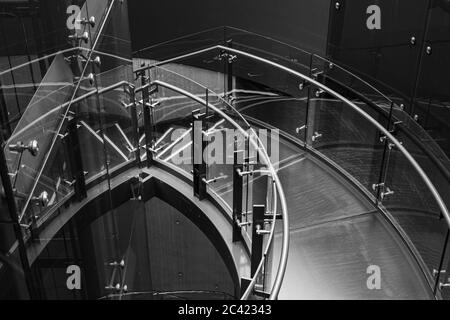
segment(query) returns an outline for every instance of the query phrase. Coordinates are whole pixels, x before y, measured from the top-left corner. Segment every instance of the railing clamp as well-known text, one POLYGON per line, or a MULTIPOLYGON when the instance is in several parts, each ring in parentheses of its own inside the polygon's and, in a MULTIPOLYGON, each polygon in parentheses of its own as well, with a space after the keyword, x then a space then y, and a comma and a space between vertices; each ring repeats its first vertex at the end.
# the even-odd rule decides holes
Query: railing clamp
POLYGON ((29 230, 31 228, 31 224, 20 224, 20 227, 26 230, 29 230))
POLYGON ((252 222, 248 221, 249 222, 240 222, 238 219, 236 222, 239 228, 241 228, 248 227, 252 225, 252 222))
POLYGON ((379 184, 373 184, 372 187, 373 191, 377 192, 380 191, 380 196, 381 200, 383 200, 388 196, 393 195, 396 193, 384 184, 386 183, 381 183, 379 184))
POLYGON ((237 58, 237 55, 233 55, 228 53, 229 52, 223 52, 218 56, 218 60, 221 61, 227 59, 230 64, 234 62, 237 58))
POLYGON ((404 123, 402 122, 404 121, 397 121, 393 123, 393 127, 391 131, 389 132, 392 134, 396 134, 397 132, 398 126, 404 123))
POLYGON ((253 171, 243 171, 239 169, 237 169, 237 172, 240 177, 249 176, 253 176, 255 172, 253 171))
POLYGON ((263 290, 263 287, 264 286, 256 284, 253 290, 253 294, 264 299, 269 299, 270 297, 270 293, 268 293, 263 290))
POLYGON ((261 225, 258 224, 256 227, 256 233, 259 235, 267 235, 271 234, 271 231, 263 229, 261 226, 261 225))
POLYGON ((64 183, 70 187, 72 187, 76 182, 76 180, 68 181, 70 180, 63 180, 64 183))
POLYGON ((244 211, 243 213, 242 211, 242 216, 245 217, 247 217, 252 214, 252 211, 244 211))
POLYGON ((203 182, 207 185, 214 183, 215 183, 220 180, 223 180, 228 178, 228 176, 224 175, 225 176, 221 176, 213 178, 209 180, 208 180, 205 178, 202 179, 203 182))
POLYGON ((115 262, 117 261, 108 264, 108 266, 116 268, 117 267, 119 267, 123 269, 125 266, 125 262, 126 261, 122 260, 119 262, 115 262))
POLYGON ((143 182, 142 177, 138 176, 135 177, 130 180, 130 185, 132 196, 131 201, 141 201, 142 199, 142 194, 143 182))
POLYGON ((433 277, 435 277, 439 275, 440 274, 446 274, 446 270, 443 270, 439 271, 435 269, 433 269, 433 277))
POLYGON ((382 188, 384 189, 385 185, 385 183, 381 183, 377 184, 373 184, 372 187, 373 191, 375 191, 375 192, 382 188))
POLYGON ((311 139, 312 139, 313 142, 315 142, 324 136, 322 135, 324 134, 318 133, 320 132, 315 132, 311 139))
MULTIPOLYGON (((387 140, 388 144, 388 148, 391 150, 395 148, 397 146, 392 142, 390 142, 387 136, 383 135, 380 138, 380 142, 385 143, 387 140)), ((402 144, 404 143, 400 142, 401 145, 404 145, 402 144)))
POLYGON ((15 173, 8 173, 8 174, 11 178, 15 178, 17 176, 18 172, 18 171, 13 172, 15 173))
POLYGON ((448 281, 445 283, 440 282, 439 285, 439 289, 441 290, 445 289, 450 288, 450 278, 446 280, 448 281))
POLYGON ((70 35, 68 37, 69 40, 74 42, 78 41, 82 41, 86 44, 88 43, 89 39, 89 33, 86 31, 80 35, 76 34, 70 35))
POLYGON ((128 292, 128 287, 129 286, 125 285, 123 287, 119 284, 115 285, 117 286, 107 286, 106 285, 105 290, 112 291, 117 293, 121 292, 126 293, 128 292))
POLYGON ((393 195, 396 193, 388 188, 387 187, 385 192, 381 192, 380 196, 383 201, 387 196, 393 195))
POLYGON ((303 131, 307 129, 307 127, 305 124, 304 126, 296 128, 296 133, 299 134, 303 131))
POLYGON ((127 109, 133 106, 135 104, 133 103, 129 103, 129 104, 123 101, 121 101, 122 106, 126 109, 127 109))
POLYGON ((374 191, 376 192, 380 191, 380 195, 382 201, 383 200, 388 196, 395 194, 395 192, 388 188, 385 183, 378 183, 380 184, 376 184, 372 185, 373 192, 374 191))
MULTIPOLYGON (((320 75, 324 74, 324 71, 322 70, 315 72, 317 69, 316 67, 315 69, 311 70, 315 73, 312 73, 312 77, 317 80, 319 76, 320 75)), ((321 88, 320 91, 324 92, 321 88)))
POLYGON ((316 98, 320 98, 323 93, 324 95, 325 91, 322 89, 318 89, 315 93, 316 98))
POLYGON ((154 147, 150 148, 148 148, 148 151, 153 152, 151 153, 156 154, 161 150, 168 146, 168 143, 165 143, 163 144, 159 147, 155 149, 154 147))

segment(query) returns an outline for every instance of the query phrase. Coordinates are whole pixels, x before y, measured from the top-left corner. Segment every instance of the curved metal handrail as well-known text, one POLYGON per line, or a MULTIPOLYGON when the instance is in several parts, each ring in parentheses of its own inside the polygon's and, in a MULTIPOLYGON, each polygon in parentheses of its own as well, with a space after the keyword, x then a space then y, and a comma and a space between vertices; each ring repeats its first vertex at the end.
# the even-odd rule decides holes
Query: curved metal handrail
POLYGON ((398 140, 390 132, 363 110, 354 103, 340 94, 314 79, 282 65, 264 58, 239 50, 220 45, 216 45, 205 49, 200 50, 177 57, 155 63, 151 65, 139 68, 136 72, 141 72, 170 63, 179 61, 191 57, 216 50, 237 54, 273 67, 288 73, 299 78, 306 82, 310 83, 338 99, 348 105, 385 135, 388 140, 391 141, 406 158, 422 179, 436 201, 450 229, 450 215, 446 205, 436 188, 424 171, 414 158, 398 140))
POLYGON ((307 76, 281 65, 266 59, 238 50, 219 45, 217 48, 247 57, 256 61, 258 61, 284 71, 300 78, 308 82, 321 89, 345 103, 353 109, 385 135, 389 141, 391 141, 406 158, 421 177, 431 192, 444 216, 450 228, 450 216, 446 205, 435 187, 427 175, 414 158, 398 140, 385 128, 368 114, 354 103, 338 93, 317 81, 307 76))
MULTIPOLYGON (((209 108, 218 114, 239 130, 241 134, 251 142, 265 162, 276 186, 280 201, 283 221, 283 233, 282 252, 280 258, 280 263, 269 300, 273 300, 277 299, 286 270, 289 248, 289 219, 286 199, 281 182, 264 146, 264 144, 256 142, 252 137, 258 137, 251 127, 252 135, 245 130, 227 114, 212 104, 187 91, 180 88, 159 80, 154 80, 151 84, 163 87, 183 95, 209 108)), ((245 300, 249 297, 257 281, 260 272, 266 260, 271 248, 275 233, 275 227, 277 215, 276 210, 273 211, 273 221, 269 238, 267 245, 264 251, 263 257, 248 288, 241 298, 245 300)), ((243 116, 238 113, 237 114, 247 123, 243 116)))
MULTIPOLYGON (((313 53, 295 46, 262 34, 230 26, 223 26, 221 27, 209 29, 153 45, 140 50, 139 53, 179 41, 195 36, 206 34, 222 29, 224 30, 224 35, 228 31, 237 33, 236 36, 251 36, 278 44, 286 48, 292 49, 304 55, 308 55, 310 59, 316 58, 326 63, 331 64, 342 71, 345 74, 356 80, 361 84, 370 89, 387 103, 391 105, 395 105, 394 101, 378 89, 368 82, 357 75, 338 64, 316 53, 313 53)), ((425 154, 431 158, 439 170, 446 178, 450 184, 450 173, 448 169, 450 165, 450 160, 445 154, 437 143, 430 137, 431 144, 433 144, 433 149, 421 143, 412 130, 403 126, 398 127, 409 136, 422 149, 425 154), (439 149, 441 152, 434 151, 439 149)), ((279 57, 291 63, 302 66, 308 69, 312 67, 298 62, 293 62, 282 56, 275 53, 251 46, 248 46, 238 41, 232 41, 241 46, 262 52, 265 52, 270 55, 279 57)), ((366 97, 372 105, 376 106, 377 111, 383 112, 381 107, 375 102, 366 97)), ((407 113, 402 111, 404 116, 414 121, 407 113)), ((423 134, 429 134, 422 128, 423 134)), ((228 36, 233 40, 233 33, 228 36)), ((400 120, 394 113, 392 116, 400 120)), ((384 83, 380 85, 386 86, 384 83)))

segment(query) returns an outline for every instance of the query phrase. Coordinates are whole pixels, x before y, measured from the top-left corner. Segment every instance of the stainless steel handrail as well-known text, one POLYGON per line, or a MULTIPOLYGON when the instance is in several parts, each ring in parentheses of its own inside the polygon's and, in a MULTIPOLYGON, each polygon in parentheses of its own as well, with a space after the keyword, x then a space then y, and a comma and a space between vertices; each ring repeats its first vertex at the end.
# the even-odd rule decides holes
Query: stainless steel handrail
MULTIPOLYGON (((240 32, 244 35, 255 36, 268 41, 279 44, 283 46, 297 51, 305 55, 314 56, 322 60, 333 64, 341 69, 345 72, 364 84, 382 97, 392 103, 391 99, 369 83, 353 73, 328 59, 319 55, 300 48, 295 46, 262 34, 230 26, 223 26, 209 29, 179 37, 168 41, 161 42, 156 44, 139 50, 140 51, 133 52, 133 54, 137 54, 143 52, 179 41, 211 32, 216 31, 223 29, 226 31, 230 30, 231 31, 240 32)), ((257 50, 259 50, 258 48, 250 47, 257 50)), ((241 45, 246 45, 241 43, 237 43, 241 45)))
MULTIPOLYGON (((195 95, 185 90, 162 81, 156 80, 151 83, 166 88, 179 93, 213 110, 239 130, 244 137, 248 138, 255 148, 260 154, 264 160, 275 183, 277 192, 279 193, 283 222, 283 231, 282 252, 280 258, 280 263, 269 300, 273 300, 277 299, 286 270, 289 250, 289 218, 286 200, 281 182, 264 146, 264 144, 255 142, 251 137, 251 135, 229 116, 224 112, 218 108, 195 95)), ((269 239, 261 261, 249 287, 241 298, 245 300, 249 297, 255 285, 260 272, 269 253, 274 238, 276 219, 277 214, 275 209, 273 215, 273 222, 269 239)), ((253 137, 256 137, 256 133, 251 128, 253 137)))
POLYGON ((355 104, 343 96, 317 81, 300 73, 279 64, 263 58, 238 50, 219 45, 217 48, 226 51, 245 56, 253 60, 258 61, 284 71, 300 78, 308 82, 321 89, 342 101, 348 105, 373 125, 391 141, 406 158, 411 164, 421 177, 433 195, 446 220, 449 227, 450 227, 450 216, 446 205, 435 187, 424 171, 410 153, 406 149, 388 130, 355 104))
POLYGON ((424 182, 432 194, 438 205, 450 229, 450 215, 447 207, 445 203, 434 185, 414 158, 406 149, 390 132, 363 110, 351 101, 340 94, 317 81, 296 71, 282 65, 261 57, 239 50, 220 45, 216 45, 209 48, 196 51, 177 57, 155 63, 138 69, 140 72, 188 58, 212 51, 216 50, 220 50, 224 52, 228 52, 244 56, 251 59, 284 71, 314 85, 333 96, 342 101, 353 109, 373 125, 391 141, 406 158, 417 172, 424 182))
MULTIPOLYGON (((166 42, 157 44, 141 50, 139 52, 153 49, 165 44, 179 41, 203 34, 208 34, 217 30, 224 29, 224 34, 229 31, 229 36, 230 40, 235 40, 234 36, 251 36, 258 40, 269 41, 280 45, 286 48, 294 50, 304 55, 308 55, 311 59, 315 58, 320 60, 325 63, 330 63, 345 74, 355 79, 360 83, 371 90, 388 104, 395 105, 394 101, 378 89, 357 75, 353 73, 339 64, 317 54, 313 53, 276 39, 257 33, 230 26, 222 26, 220 27, 206 30, 174 39, 166 42)), ((445 177, 450 184, 449 173, 447 168, 450 164, 450 160, 445 154, 440 147, 429 135, 423 128, 421 132, 429 137, 431 146, 425 145, 418 141, 413 131, 408 131, 407 127, 399 126, 399 129, 409 135, 414 141, 435 164, 437 168, 445 177)), ((254 50, 266 52, 262 49, 240 42, 238 37, 237 41, 232 41, 234 43, 254 50)), ((369 101, 383 112, 377 102, 373 102, 368 98, 369 101)), ((406 112, 403 112, 403 116, 413 120, 406 112)), ((295 63, 310 69, 310 66, 295 62, 295 63)), ((275 55, 283 58, 282 56, 268 51, 268 54, 275 55)), ((392 116, 400 120, 397 115, 392 116)), ((182 57, 186 58, 187 54, 182 57)), ((228 40, 224 38, 223 40, 228 40)), ((178 58, 173 58, 173 60, 178 58)))

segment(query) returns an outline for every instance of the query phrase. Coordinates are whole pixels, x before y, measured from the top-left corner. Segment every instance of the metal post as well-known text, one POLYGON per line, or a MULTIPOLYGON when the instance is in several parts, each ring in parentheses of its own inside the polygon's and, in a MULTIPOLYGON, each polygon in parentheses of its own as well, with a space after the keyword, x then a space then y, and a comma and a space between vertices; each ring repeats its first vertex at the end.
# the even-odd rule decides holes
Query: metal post
POLYGON ((132 137, 133 147, 135 148, 135 152, 136 162, 140 168, 141 162, 140 150, 139 141, 139 127, 138 122, 137 109, 135 97, 135 89, 132 85, 128 87, 130 99, 130 111, 133 131, 132 132, 132 137))
POLYGON ((264 235, 259 233, 262 229, 263 231, 265 227, 265 205, 253 205, 253 213, 252 236, 252 240, 251 263, 251 276, 254 277, 256 273, 263 256, 263 245, 264 235))
POLYGON ((194 196, 201 200, 201 201, 205 199, 207 195, 207 189, 205 181, 207 177, 207 165, 203 158, 203 153, 207 146, 204 137, 204 132, 206 132, 206 113, 200 113, 198 109, 192 113, 193 128, 192 133, 192 147, 193 179, 193 184, 194 196))
MULTIPOLYGON (((225 56, 227 57, 226 64, 227 85, 226 90, 226 98, 227 102, 231 104, 231 100, 233 88, 233 58, 228 54, 225 56)), ((230 39, 231 40, 227 40, 227 47, 232 48, 232 40, 230 39)))
MULTIPOLYGON (((305 121, 305 129, 304 127, 305 132, 304 134, 305 150, 306 150, 309 144, 312 145, 312 143, 309 143, 310 136, 312 136, 310 128, 314 129, 314 114, 311 109, 311 95, 313 92, 313 88, 311 84, 309 84, 308 87, 308 92, 306 112, 305 121), (310 116, 313 115, 313 117, 310 116)), ((310 77, 312 76, 313 58, 314 57, 311 53, 310 57, 309 76, 310 77)), ((304 88, 305 83, 301 84, 304 88)))
MULTIPOLYGON (((389 148, 389 140, 385 138, 383 153, 380 167, 379 178, 377 186, 374 190, 376 193, 376 205, 382 204, 382 198, 381 194, 384 192, 384 188, 386 181, 389 168, 390 158, 391 152, 389 148)), ((391 126, 393 115, 394 102, 391 102, 390 112, 386 127, 387 131, 394 130, 395 125, 391 126)), ((374 142, 377 143, 377 141, 374 142)))
POLYGON ((142 104, 143 108, 144 124, 144 128, 146 140, 147 167, 151 167, 153 160, 153 155, 152 151, 154 141, 153 136, 153 126, 151 113, 152 111, 150 105, 150 89, 148 84, 147 86, 147 80, 150 81, 145 75, 145 70, 141 75, 142 95, 143 99, 142 104))
POLYGON ((241 228, 239 224, 242 223, 243 211, 243 177, 240 173, 244 171, 243 159, 245 156, 245 150, 238 150, 238 142, 236 138, 234 148, 234 157, 233 180, 233 242, 236 243, 242 239, 241 228))
POLYGON ((76 199, 80 201, 86 198, 87 194, 85 176, 82 159, 82 154, 81 147, 78 134, 78 127, 76 117, 68 116, 68 133, 65 139, 63 140, 65 144, 68 156, 71 178, 73 182, 76 199))

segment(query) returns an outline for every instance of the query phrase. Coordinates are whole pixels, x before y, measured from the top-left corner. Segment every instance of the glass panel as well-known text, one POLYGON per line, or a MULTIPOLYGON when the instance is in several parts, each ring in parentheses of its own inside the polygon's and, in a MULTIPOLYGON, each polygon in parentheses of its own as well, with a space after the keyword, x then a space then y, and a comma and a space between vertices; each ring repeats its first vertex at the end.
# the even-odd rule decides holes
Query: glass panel
MULTIPOLYGON (((60 205, 73 191, 73 186, 72 177, 70 177, 70 167, 68 153, 67 151, 70 147, 63 141, 61 137, 58 137, 50 155, 36 185, 31 201, 27 208, 27 212, 23 223, 28 224, 35 224, 38 220, 43 221, 42 218, 45 218, 45 214, 60 205)), ((37 226, 38 225, 34 225, 33 228, 37 226)))
MULTIPOLYGON (((42 167, 54 141, 56 132, 61 124, 62 115, 68 106, 66 102, 70 100, 72 92, 72 74, 68 66, 61 55, 55 58, 53 63, 31 101, 6 146, 5 151, 14 186, 21 195, 29 195, 33 187, 34 182, 42 167), (27 145, 33 141, 36 141, 39 148, 39 152, 32 154, 26 151, 22 153, 9 150, 9 146, 21 143, 27 145)), ((23 209, 22 204, 22 200, 19 203, 19 211, 23 209)))
POLYGON ((324 58, 314 55, 311 70, 311 75, 317 80, 340 93, 344 94, 352 99, 372 102, 376 106, 381 109, 379 112, 383 111, 388 114, 392 103, 390 99, 375 88, 357 76, 339 66, 324 58))
POLYGON ((228 45, 235 49, 242 50, 277 63, 284 65, 292 69, 303 73, 308 74, 310 67, 311 53, 301 49, 263 35, 258 34, 240 29, 226 26, 225 29, 225 39, 228 45))
POLYGON ((233 64, 234 90, 237 93, 233 100, 235 108, 244 115, 251 125, 257 128, 267 128, 272 129, 277 128, 292 139, 301 145, 305 140, 308 94, 308 89, 307 85, 303 80, 285 72, 253 59, 239 55, 233 64))
MULTIPOLYGON (((162 86, 158 86, 157 98, 152 101, 158 105, 153 110, 155 127, 154 134, 155 141, 154 148, 156 152, 155 157, 158 160, 173 165, 182 170, 190 175, 193 169, 192 162, 192 127, 193 117, 192 113, 197 110, 201 113, 205 113, 205 106, 182 94, 162 86)), ((198 97, 204 100, 204 89, 195 84, 191 84, 197 87, 198 97)), ((151 77, 157 80, 159 77, 159 70, 151 77)), ((181 89, 186 89, 186 84, 178 83, 178 85, 182 85, 181 89)), ((192 94, 196 95, 196 90, 193 90, 192 94)))
POLYGON ((116 89, 109 91, 98 96, 98 109, 100 113, 100 121, 98 129, 101 137, 105 142, 105 150, 107 154, 109 167, 113 171, 118 167, 125 163, 135 160, 135 150, 136 146, 132 143, 133 137, 132 109, 128 107, 131 103, 129 93, 125 92, 123 86, 116 89))
MULTIPOLYGON (((210 90, 218 95, 222 95, 224 93, 226 81, 224 73, 224 63, 220 59, 218 50, 214 50, 189 58, 179 59, 172 63, 162 65, 155 69, 152 74, 152 79, 160 80, 173 83, 177 85, 181 83, 185 85, 186 90, 198 94, 204 95, 205 91, 204 88, 208 87, 210 90)), ((145 65, 152 65, 158 61, 153 60, 144 59, 137 59, 145 65)))
POLYGON ((377 190, 372 187, 380 182, 380 177, 385 147, 384 143, 380 140, 381 136, 379 131, 366 119, 352 108, 341 101, 329 96, 320 89, 312 87, 310 100, 308 130, 308 144, 326 160, 339 171, 346 173, 359 185, 375 197, 377 196, 377 190))
POLYGON ((223 43, 224 29, 220 27, 193 34, 152 46, 141 50, 136 53, 136 56, 141 59, 148 59, 156 61, 161 61, 206 48, 210 47, 214 45, 223 43))
MULTIPOLYGON (((232 209, 233 207, 233 166, 234 160, 235 140, 237 143, 237 151, 245 151, 244 136, 228 121, 224 119, 214 111, 210 111, 210 115, 208 123, 208 129, 205 136, 207 139, 207 148, 204 153, 204 159, 207 164, 208 191, 221 199, 232 209)), ((243 155, 241 161, 244 160, 243 155)), ((243 206, 245 211, 246 206, 243 206)))
MULTIPOLYGON (((383 205, 394 218, 408 238, 412 243, 432 275, 434 271, 439 269, 448 227, 443 218, 440 210, 433 195, 415 169, 402 153, 394 147, 388 150, 386 170, 384 179, 385 184, 381 190, 381 199, 383 205)), ((404 136, 400 135, 398 137, 404 146, 418 161, 427 172, 434 174, 426 166, 429 159, 421 154, 420 150, 408 139, 404 136)), ((431 179, 435 174, 430 176, 431 179)))

